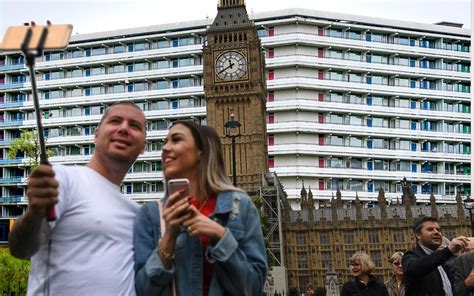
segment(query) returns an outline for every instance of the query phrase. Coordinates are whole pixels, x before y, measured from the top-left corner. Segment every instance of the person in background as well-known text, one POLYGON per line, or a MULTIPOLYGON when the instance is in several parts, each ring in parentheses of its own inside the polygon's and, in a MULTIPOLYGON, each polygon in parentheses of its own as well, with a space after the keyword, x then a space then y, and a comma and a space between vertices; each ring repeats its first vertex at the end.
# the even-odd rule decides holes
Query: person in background
POLYGON ((313 286, 310 284, 308 284, 306 289, 306 293, 303 295, 308 296, 313 296, 315 295, 314 292, 313 286))
POLYGON ((470 237, 468 246, 465 249, 464 253, 460 256, 455 259, 454 264, 454 291, 454 295, 458 296, 474 296, 474 237, 470 237))
POLYGON ((462 236, 452 239, 446 248, 439 250, 438 248, 442 243, 443 239, 440 225, 435 217, 421 216, 414 220, 413 230, 416 240, 416 247, 408 251, 404 254, 402 262, 403 268, 405 287, 405 295, 410 296, 423 296, 427 295, 434 296, 453 296, 453 272, 448 265, 452 264, 454 258, 454 254, 463 250, 467 246, 468 240, 466 237, 462 236))
POLYGON ((180 191, 165 197, 162 215, 165 224, 161 225, 157 202, 146 203, 139 211, 135 220, 134 231, 136 290, 138 295, 173 295, 173 285, 178 295, 261 295, 266 277, 267 267, 266 252, 261 228, 259 212, 246 193, 232 185, 225 173, 222 150, 219 137, 213 129, 199 126, 189 121, 178 121, 172 125, 166 137, 162 152, 162 159, 165 179, 187 178, 190 183, 190 196, 182 196, 180 191), (165 234, 161 237, 161 226, 166 228, 165 234))
POLYGON ((392 265, 393 275, 390 280, 385 283, 389 294, 389 296, 405 296, 405 288, 403 278, 403 269, 402 264, 403 252, 395 252, 391 257, 389 261, 392 265))
POLYGON ((344 284, 341 291, 341 296, 388 296, 388 292, 383 282, 378 279, 371 274, 375 268, 375 266, 369 255, 363 252, 356 252, 351 259, 351 270, 353 278, 344 284))

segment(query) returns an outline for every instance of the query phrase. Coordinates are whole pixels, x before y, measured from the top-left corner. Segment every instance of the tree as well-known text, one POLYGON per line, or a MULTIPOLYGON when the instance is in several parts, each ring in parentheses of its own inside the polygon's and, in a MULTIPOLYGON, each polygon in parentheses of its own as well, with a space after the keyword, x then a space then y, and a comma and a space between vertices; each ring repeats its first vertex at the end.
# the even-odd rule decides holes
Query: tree
POLYGON ((28 275, 30 267, 30 263, 29 261, 17 259, 11 256, 7 248, 0 248, 0 295, 26 295, 27 287, 28 275))
POLYGON ((268 217, 265 213, 263 209, 263 201, 261 197, 259 196, 252 196, 251 198, 252 200, 259 212, 262 231, 264 237, 264 241, 266 249, 268 264, 269 266, 273 266, 275 263, 273 258, 274 257, 270 255, 269 249, 270 245, 269 241, 266 237, 268 233, 269 229, 268 221, 268 217))
MULTIPOLYGON (((7 155, 9 159, 15 159, 19 153, 24 153, 27 159, 27 167, 33 170, 39 165, 40 147, 38 133, 37 131, 25 131, 21 133, 20 137, 13 140, 8 150, 8 154, 7 155)), ((52 151, 48 150, 47 153, 48 156, 52 156, 52 151)))

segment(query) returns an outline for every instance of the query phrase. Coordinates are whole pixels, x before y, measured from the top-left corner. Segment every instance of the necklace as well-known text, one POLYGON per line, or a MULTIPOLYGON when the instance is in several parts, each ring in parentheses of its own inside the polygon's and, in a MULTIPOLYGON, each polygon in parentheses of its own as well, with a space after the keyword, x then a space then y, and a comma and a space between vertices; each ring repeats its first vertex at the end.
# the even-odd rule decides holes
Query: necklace
POLYGON ((205 196, 207 197, 203 200, 205 201, 200 202, 200 205, 198 210, 199 210, 200 213, 205 206, 206 206, 209 199, 209 196, 205 196))

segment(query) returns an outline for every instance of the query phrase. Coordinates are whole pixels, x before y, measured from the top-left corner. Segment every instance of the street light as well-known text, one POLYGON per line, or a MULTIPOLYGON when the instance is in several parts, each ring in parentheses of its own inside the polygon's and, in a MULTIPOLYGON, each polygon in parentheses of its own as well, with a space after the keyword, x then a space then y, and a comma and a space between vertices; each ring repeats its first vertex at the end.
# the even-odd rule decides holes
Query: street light
POLYGON ((230 137, 232 140, 232 163, 233 185, 237 187, 236 165, 236 145, 235 138, 240 136, 240 131, 241 123, 238 121, 234 119, 234 114, 231 110, 230 119, 224 125, 225 129, 225 133, 226 137, 230 137))
POLYGON ((474 224, 473 217, 474 203, 474 199, 472 199, 468 196, 464 201, 464 207, 468 210, 470 215, 471 229, 471 235, 474 236, 474 224))

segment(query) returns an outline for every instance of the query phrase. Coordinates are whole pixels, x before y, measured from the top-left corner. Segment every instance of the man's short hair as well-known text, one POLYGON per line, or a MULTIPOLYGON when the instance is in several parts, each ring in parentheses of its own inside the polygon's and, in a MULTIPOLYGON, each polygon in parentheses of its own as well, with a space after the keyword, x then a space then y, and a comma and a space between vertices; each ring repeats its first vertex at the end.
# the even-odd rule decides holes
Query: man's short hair
POLYGON ((415 235, 421 233, 423 223, 426 222, 434 222, 439 223, 439 220, 438 222, 437 218, 429 216, 420 216, 414 220, 413 227, 412 229, 415 235))
MULTIPOLYGON (((133 107, 143 113, 143 110, 141 109, 135 104, 131 102, 127 101, 123 101, 119 102, 116 102, 108 106, 105 110, 102 116, 98 125, 98 127, 100 127, 104 120, 108 115, 110 111, 113 107, 121 105, 133 107)), ((144 122, 145 126, 145 130, 146 128, 146 117, 144 122)))

